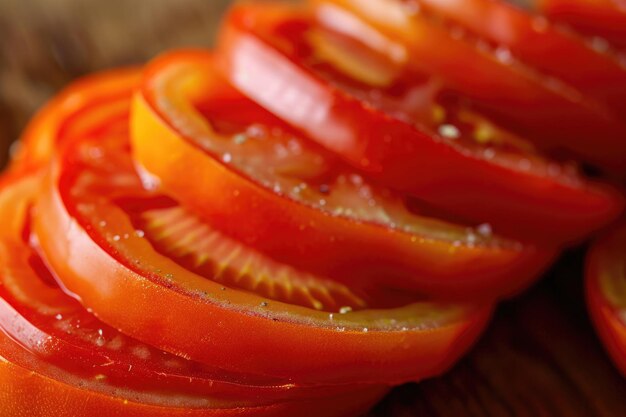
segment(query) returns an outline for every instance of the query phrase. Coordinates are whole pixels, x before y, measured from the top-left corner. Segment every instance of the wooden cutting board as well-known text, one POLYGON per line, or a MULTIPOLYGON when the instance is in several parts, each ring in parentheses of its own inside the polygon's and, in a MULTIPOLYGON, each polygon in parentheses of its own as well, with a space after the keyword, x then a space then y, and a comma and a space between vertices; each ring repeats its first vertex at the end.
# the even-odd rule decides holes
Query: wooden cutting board
MULTIPOLYGON (((497 416, 562 417, 626 417, 626 381, 612 368, 589 323, 583 303, 581 277, 584 252, 582 248, 568 253, 539 285, 522 297, 501 306, 489 330, 473 351, 450 372, 439 378, 398 388, 372 412, 372 416, 469 417, 497 416)), ((228 0, 0 0, 0 164, 6 160, 9 147, 33 113, 45 100, 74 78, 99 69, 142 62, 167 48, 186 46, 210 47, 219 20, 228 0)))

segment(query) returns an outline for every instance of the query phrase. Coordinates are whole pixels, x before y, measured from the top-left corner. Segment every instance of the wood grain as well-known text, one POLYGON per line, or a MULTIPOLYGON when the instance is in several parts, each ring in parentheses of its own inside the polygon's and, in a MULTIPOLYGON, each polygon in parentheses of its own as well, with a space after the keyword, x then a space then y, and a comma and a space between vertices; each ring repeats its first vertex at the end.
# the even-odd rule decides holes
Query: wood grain
MULTIPOLYGON (((613 368, 604 353, 588 321, 581 295, 581 273, 584 250, 580 249, 568 254, 547 276, 545 280, 528 294, 501 307, 490 329, 475 349, 459 364, 445 376, 418 384, 407 385, 397 389, 372 412, 371 416, 478 417, 539 416, 562 417, 626 417, 626 382, 613 368)), ((228 1, 224 0, 88 0, 0 0, 0 164, 5 160, 10 142, 17 138, 28 119, 44 101, 75 77, 99 69, 142 62, 168 48, 211 45, 216 25, 228 1)))

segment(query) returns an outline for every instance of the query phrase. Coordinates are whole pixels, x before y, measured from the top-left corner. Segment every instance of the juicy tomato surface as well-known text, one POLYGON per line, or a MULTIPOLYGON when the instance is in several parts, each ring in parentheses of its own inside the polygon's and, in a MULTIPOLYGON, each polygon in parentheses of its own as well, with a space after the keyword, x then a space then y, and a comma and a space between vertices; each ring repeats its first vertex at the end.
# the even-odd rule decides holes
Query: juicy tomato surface
POLYGON ((496 0, 409 0, 406 4, 413 4, 417 7, 424 7, 425 11, 446 19, 496 45, 496 55, 505 61, 519 60, 550 76, 555 77, 570 85, 586 96, 600 100, 611 106, 611 110, 624 117, 626 107, 626 62, 620 62, 620 56, 599 40, 590 40, 554 24, 543 16, 537 15, 506 1, 496 0))
POLYGON ((286 416, 304 412, 310 415, 357 415, 383 396, 386 388, 373 386, 317 387, 300 387, 283 381, 233 374, 204 366, 158 350, 130 338, 101 322, 59 288, 30 244, 29 224, 34 200, 40 188, 41 174, 4 179, 0 196, 0 215, 7 220, 0 236, 0 379, 3 388, 0 394, 0 410, 3 416, 46 415, 72 416, 87 415, 98 407, 97 416, 191 415, 208 416, 253 415, 286 416))
POLYGON ((302 383, 344 383, 353 381, 387 383, 419 379, 442 372, 473 342, 483 328, 490 311, 489 307, 415 302, 416 298, 403 292, 345 286, 335 281, 315 276, 269 259, 250 247, 223 234, 158 192, 145 189, 134 169, 125 134, 76 140, 57 160, 36 206, 37 211, 47 216, 35 216, 33 227, 44 258, 64 286, 105 322, 129 335, 169 352, 230 371, 279 377, 302 383))
POLYGON ((587 298, 590 314, 600 337, 615 363, 622 373, 626 376, 626 273, 626 259, 623 254, 626 249, 626 228, 623 224, 599 240, 592 248, 587 260, 586 281, 587 298))
POLYGON ((370 177, 415 196, 445 211, 479 222, 488 222, 499 232, 545 243, 560 244, 573 241, 604 225, 621 211, 624 202, 616 192, 586 180, 568 167, 544 158, 528 143, 501 129, 469 110, 432 100, 434 80, 405 79, 378 69, 366 78, 357 69, 384 67, 380 57, 365 48, 332 35, 290 8, 258 8, 247 5, 232 12, 222 32, 221 53, 228 76, 235 86, 249 96, 370 177), (343 45, 339 52, 327 52, 328 45, 339 48, 343 45), (337 56, 354 58, 351 62, 335 60, 337 56), (356 79, 370 84, 358 85, 356 79))
POLYGON ((612 44, 621 51, 626 51, 626 3, 622 0, 536 0, 530 3, 534 8, 551 19, 569 25, 584 34, 593 38, 598 47, 605 48, 612 44))
POLYGON ((225 84, 215 72, 213 57, 205 52, 182 52, 165 56, 150 65, 133 109, 133 154, 141 166, 155 178, 154 182, 226 234, 250 245, 274 259, 351 285, 369 283, 405 288, 446 297, 492 297, 515 292, 533 279, 552 255, 552 251, 501 239, 485 230, 456 225, 412 213, 401 196, 372 183, 334 157, 314 147, 272 116, 225 84))
MULTIPOLYGON (((7 173, 0 180, 0 416, 166 416, 355 417, 366 412, 396 384, 418 381, 446 372, 469 349, 484 330, 497 300, 517 294, 540 274, 563 246, 576 243, 618 218, 625 204, 620 190, 586 177, 581 168, 589 165, 615 177, 626 174, 626 80, 623 0, 539 0, 527 10, 496 0, 309 0, 306 6, 237 4, 224 21, 218 51, 180 50, 160 56, 144 67, 113 70, 82 79, 51 100, 27 127, 7 173)), ((626 376, 626 226, 619 226, 594 244, 586 264, 587 299, 593 323, 617 366, 626 376)))
MULTIPOLYGON (((373 31, 396 47, 380 50, 389 53, 403 47, 404 53, 394 52, 405 65, 417 67, 442 77, 451 93, 466 99, 475 107, 516 132, 528 138, 541 148, 556 154, 575 157, 617 175, 623 175, 626 158, 626 144, 624 140, 626 125, 605 104, 584 95, 559 79, 543 76, 535 70, 512 60, 508 60, 487 42, 475 38, 467 31, 455 31, 445 24, 423 13, 419 13, 407 2, 395 0, 376 0, 365 2, 354 0, 327 0, 318 13, 320 20, 334 29, 365 42, 372 38, 367 34, 373 31), (346 10, 354 14, 351 19, 346 10)), ((369 41, 371 46, 380 48, 385 42, 369 41)))

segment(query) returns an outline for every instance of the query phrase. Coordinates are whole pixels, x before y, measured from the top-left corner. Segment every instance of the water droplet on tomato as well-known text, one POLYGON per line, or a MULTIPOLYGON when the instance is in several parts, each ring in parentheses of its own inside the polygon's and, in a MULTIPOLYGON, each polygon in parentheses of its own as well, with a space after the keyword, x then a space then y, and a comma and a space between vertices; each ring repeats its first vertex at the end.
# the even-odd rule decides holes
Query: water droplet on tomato
POLYGON ((242 133, 233 136, 233 142, 238 145, 240 145, 246 142, 247 138, 247 135, 242 133))
POLYGON ((481 235, 485 237, 491 237, 493 233, 492 226, 488 223, 484 223, 478 226, 477 225, 476 231, 481 235))
POLYGON ((486 148, 483 152, 483 157, 488 160, 490 160, 494 158, 496 154, 496 153, 495 149, 491 148, 486 148))
POLYGON ((589 44, 591 48, 595 51, 599 53, 606 53, 610 49, 610 45, 608 41, 606 39, 599 37, 593 37, 589 40, 589 44))
POLYGON ((511 64, 513 61, 513 57, 511 51, 507 48, 502 47, 498 47, 495 51, 494 53, 498 61, 504 64, 511 64))
POLYGON ((461 136, 461 132, 460 131, 456 126, 449 124, 444 124, 440 126, 439 125, 438 131, 441 136, 445 138, 452 139, 457 139, 461 136))

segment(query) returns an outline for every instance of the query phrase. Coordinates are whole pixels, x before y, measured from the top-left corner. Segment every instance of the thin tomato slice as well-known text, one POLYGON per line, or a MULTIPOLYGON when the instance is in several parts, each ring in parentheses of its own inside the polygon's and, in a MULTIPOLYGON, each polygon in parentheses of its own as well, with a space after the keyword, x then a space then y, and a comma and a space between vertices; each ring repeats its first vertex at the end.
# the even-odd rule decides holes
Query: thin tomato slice
POLYGON ((594 42, 603 49, 608 42, 623 51, 626 51, 626 3, 622 0, 537 0, 530 3, 533 7, 551 19, 569 25, 584 34, 595 38, 594 42))
POLYGON ((626 61, 621 62, 619 55, 611 51, 608 45, 600 40, 589 40, 575 34, 551 22, 544 17, 536 15, 509 2, 500 0, 410 0, 405 3, 424 8, 428 12, 445 18, 460 25, 488 41, 497 44, 496 55, 505 61, 518 59, 550 76, 560 79, 574 87, 586 96, 600 100, 610 105, 612 110, 623 117, 626 113, 626 61))
MULTIPOLYGON (((162 349, 208 365, 235 372, 286 378, 299 383, 394 383, 428 377, 446 370, 473 342, 485 325, 490 309, 474 305, 440 304, 425 302, 402 303, 385 308, 370 308, 366 305, 345 306, 335 313, 288 302, 295 296, 333 301, 337 283, 267 261, 263 274, 256 276, 247 269, 234 269, 228 265, 239 265, 238 256, 254 256, 262 260, 262 255, 240 243, 226 258, 222 252, 203 251, 203 262, 211 262, 219 273, 200 275, 158 250, 161 234, 137 228, 137 212, 145 213, 171 206, 158 203, 162 198, 153 191, 145 190, 134 171, 124 135, 105 138, 84 139, 67 148, 55 165, 36 207, 37 213, 47 213, 34 219, 34 229, 44 258, 67 289, 74 294, 103 321, 131 336, 162 349), (274 293, 256 294, 263 285, 275 288, 274 293), (287 274, 286 284, 280 285, 287 274)), ((205 237, 216 248, 237 243, 219 233, 205 237)), ((377 292, 371 295, 375 306, 377 292)), ((150 216, 138 216, 149 221, 150 216)))
POLYGON ((526 285, 552 255, 551 250, 542 250, 492 236, 489 230, 462 227, 414 214, 407 209, 401 197, 368 181, 332 156, 312 146, 271 115, 226 85, 215 72, 213 57, 205 52, 180 52, 160 58, 146 70, 146 79, 135 101, 132 118, 133 156, 163 189, 224 233, 251 246, 278 261, 318 274, 328 276, 349 286, 368 284, 400 287, 445 297, 490 297, 508 294, 526 285))
POLYGON ((622 200, 615 192, 585 180, 562 165, 539 156, 528 143, 499 128, 468 109, 456 110, 438 99, 437 82, 407 79, 385 70, 384 61, 371 50, 366 55, 363 45, 346 44, 345 38, 333 36, 289 8, 257 8, 250 5, 233 10, 222 33, 222 57, 230 80, 247 95, 371 177, 447 211, 478 222, 490 222, 498 232, 529 239, 559 244, 576 240, 609 222, 622 210, 622 200), (334 56, 353 57, 354 63, 331 61, 334 56), (354 68, 373 68, 367 78, 354 68), (339 53, 328 50, 328 45, 340 49, 342 38, 344 46, 339 53), (326 35, 325 50, 317 40, 326 35), (388 86, 378 89, 372 82, 388 86), (347 66, 353 69, 346 77, 347 66), (346 78, 353 80, 346 85, 346 78))
POLYGON ((111 128, 124 130, 128 128, 118 121, 127 117, 130 105, 130 99, 134 87, 139 83, 141 72, 140 68, 126 68, 107 71, 88 76, 75 82, 56 96, 39 111, 29 123, 21 138, 11 165, 11 170, 26 172, 49 162, 54 150, 64 139, 76 136, 93 134, 95 130, 111 128))
MULTIPOLYGON (((236 417, 242 416, 285 417, 296 415, 315 417, 322 415, 336 417, 361 416, 380 398, 380 393, 361 391, 356 393, 333 395, 324 398, 278 403, 270 405, 246 407, 198 407, 198 403, 185 396, 171 396, 161 392, 147 393, 142 391, 114 389, 103 384, 78 378, 72 374, 52 366, 19 346, 0 331, 0 411, 4 417, 44 417, 53 416, 146 417, 236 417)), ((203 399, 199 403, 205 403, 209 400, 203 399)))
POLYGON ((586 280, 587 300, 590 314, 600 337, 616 365, 625 376, 626 374, 626 257, 626 226, 622 225, 598 241, 592 248, 587 261, 586 280))
POLYGON ((527 137, 544 150, 571 155, 618 175, 623 175, 626 158, 626 144, 623 139, 626 131, 626 124, 604 104, 582 94, 574 88, 555 78, 548 78, 517 62, 509 60, 486 43, 474 38, 467 32, 452 30, 445 24, 415 11, 408 3, 396 0, 375 0, 364 2, 353 0, 328 0, 317 12, 319 20, 336 30, 376 47, 384 44, 377 40, 372 43, 372 31, 395 47, 380 51, 385 53, 404 48, 404 54, 393 53, 406 65, 419 68, 444 78, 447 87, 451 92, 469 100, 473 106, 519 134, 527 137), (348 9, 353 15, 345 14, 348 9))
POLYGON ((357 415, 378 399, 386 388, 373 386, 301 387, 282 381, 245 375, 235 375, 195 363, 158 350, 130 338, 101 322, 60 290, 29 243, 30 209, 40 188, 40 175, 35 175, 4 180, 0 197, 0 215, 7 220, 0 234, 0 356, 3 360, 0 369, 0 380, 3 388, 0 395, 0 410, 3 416, 22 416, 24 406, 32 407, 32 401, 27 401, 24 395, 35 396, 37 406, 29 410, 30 415, 82 415, 98 403, 98 416, 120 415, 122 408, 125 416, 152 415, 188 415, 211 416, 250 415, 286 416, 304 412, 312 416, 327 413, 338 416, 357 415))

